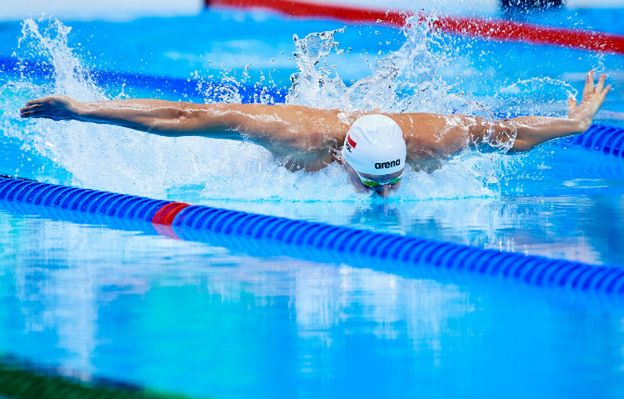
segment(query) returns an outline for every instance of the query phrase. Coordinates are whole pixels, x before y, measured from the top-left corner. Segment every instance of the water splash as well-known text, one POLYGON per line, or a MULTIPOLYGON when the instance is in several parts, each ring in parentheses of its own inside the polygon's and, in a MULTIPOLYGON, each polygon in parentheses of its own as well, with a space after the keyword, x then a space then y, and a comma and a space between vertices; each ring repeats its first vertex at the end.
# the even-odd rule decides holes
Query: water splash
MULTIPOLYGON (((203 191, 208 196, 221 193, 220 185, 212 182, 221 182, 225 176, 234 181, 245 181, 244 187, 254 187, 252 180, 257 173, 272 175, 272 170, 278 169, 267 152, 250 144, 189 138, 170 139, 143 134, 123 128, 74 122, 54 122, 46 120, 19 121, 17 108, 27 99, 53 94, 68 95, 84 101, 91 101, 108 99, 103 90, 95 84, 83 62, 69 46, 68 37, 70 29, 57 20, 52 19, 27 20, 23 24, 23 34, 19 41, 18 57, 25 59, 44 59, 53 66, 52 80, 41 85, 35 84, 26 77, 20 83, 20 92, 14 94, 10 107, 15 118, 5 131, 6 136, 17 138, 45 157, 54 161, 58 169, 69 173, 70 180, 60 182, 81 186, 156 197, 167 197, 168 191, 180 187, 208 183, 203 191)), ((221 98, 240 102, 236 89, 221 91, 221 98)), ((45 175, 35 177, 55 181, 48 170, 45 175)))
POLYGON ((336 35, 343 33, 344 29, 309 34, 303 40, 295 36, 295 59, 298 71, 292 78, 292 86, 289 91, 287 102, 321 108, 335 108, 349 111, 360 110, 391 112, 424 112, 445 113, 461 110, 467 113, 473 113, 482 109, 481 105, 454 90, 466 72, 459 72, 468 61, 460 55, 452 37, 444 35, 432 27, 436 17, 423 21, 418 15, 409 18, 402 31, 405 41, 399 49, 375 60, 370 75, 347 86, 337 71, 335 66, 330 63, 330 55, 334 54, 339 56, 345 52, 336 39, 336 35), (451 77, 456 79, 456 83, 448 83, 451 77))
MULTIPOLYGON (((116 127, 79 123, 39 120, 13 123, 5 134, 19 139, 53 161, 72 177, 68 184, 157 197, 172 195, 181 200, 196 201, 370 201, 368 195, 355 195, 344 174, 336 164, 316 174, 286 171, 263 149, 248 143, 188 138, 171 139, 148 135, 116 127)), ((403 31, 405 42, 399 49, 376 59, 370 75, 347 86, 328 59, 332 55, 339 59, 343 53, 335 36, 343 30, 315 33, 295 41, 295 59, 299 72, 294 76, 287 103, 318 107, 397 112, 411 111, 444 113, 450 110, 475 113, 486 107, 454 90, 457 82, 448 81, 450 76, 457 77, 456 66, 466 64, 449 39, 432 30, 427 22, 411 21, 403 31)), ((53 19, 28 20, 23 23, 23 34, 19 41, 18 56, 25 59, 46 59, 53 67, 53 80, 40 87, 24 77, 19 97, 25 99, 48 94, 64 94, 86 101, 104 100, 108 96, 93 80, 85 63, 70 46, 70 28, 53 19)), ((433 174, 411 172, 399 193, 392 200, 403 201, 439 198, 458 198, 492 196, 491 181, 500 160, 497 155, 468 152, 457 157, 433 174)), ((237 79, 232 78, 222 87, 203 85, 208 102, 216 96, 220 101, 240 102, 237 79)), ((197 76, 193 78, 199 85, 204 84, 197 76)), ((12 104, 14 115, 18 104, 12 104)))
POLYGON ((531 114, 535 114, 549 116, 559 116, 565 111, 564 104, 560 99, 578 95, 578 91, 571 85, 563 80, 546 77, 523 79, 503 87, 496 91, 494 98, 503 104, 508 115, 531 114))
POLYGON ((42 19, 38 22, 29 18, 22 23, 22 35, 18 41, 18 49, 23 49, 25 55, 31 58, 45 58, 52 66, 54 89, 55 93, 67 95, 82 101, 94 101, 106 99, 103 90, 96 85, 88 68, 84 67, 84 62, 73 52, 69 44, 69 36, 72 29, 56 19, 42 19))
MULTIPOLYGON (((292 84, 287 97, 287 103, 322 108, 352 111, 406 112, 461 113, 493 117, 490 107, 459 92, 454 88, 462 85, 462 79, 471 74, 470 68, 464 68, 468 62, 461 54, 452 37, 447 36, 432 28, 436 17, 423 21, 418 15, 410 18, 402 31, 405 41, 399 49, 378 58, 372 66, 370 74, 348 86, 331 61, 345 53, 337 39, 344 29, 309 34, 302 39, 294 36, 296 50, 294 54, 298 72, 291 77, 292 84), (463 68, 463 74, 457 68, 463 68)), ((405 199, 457 198, 476 196, 491 196, 495 194, 490 183, 497 182, 496 172, 502 162, 501 154, 507 151, 507 147, 501 147, 499 152, 484 154, 477 151, 467 151, 459 155, 432 174, 424 173, 410 173, 404 181, 399 197, 405 199)))

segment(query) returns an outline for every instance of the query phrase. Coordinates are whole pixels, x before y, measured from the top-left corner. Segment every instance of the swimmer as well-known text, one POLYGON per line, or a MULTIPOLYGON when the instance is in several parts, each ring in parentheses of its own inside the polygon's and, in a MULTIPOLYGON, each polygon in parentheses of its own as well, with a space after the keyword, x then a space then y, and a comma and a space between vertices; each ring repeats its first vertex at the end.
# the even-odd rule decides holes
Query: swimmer
POLYGON ((371 191, 385 197, 399 187, 406 163, 418 170, 427 170, 456 153, 472 145, 507 146, 510 152, 527 151, 548 140, 586 132, 612 86, 605 86, 606 75, 602 74, 596 84, 593 70, 587 76, 580 104, 573 98, 568 99, 568 115, 564 118, 529 116, 491 121, 475 116, 411 113, 348 112, 293 105, 235 104, 198 104, 157 100, 120 100, 85 103, 63 96, 53 96, 29 101, 20 111, 22 118, 45 118, 57 121, 72 120, 121 126, 167 137, 196 136, 218 139, 247 140, 266 148, 289 170, 316 171, 334 162, 338 162, 348 174, 357 191, 371 191))

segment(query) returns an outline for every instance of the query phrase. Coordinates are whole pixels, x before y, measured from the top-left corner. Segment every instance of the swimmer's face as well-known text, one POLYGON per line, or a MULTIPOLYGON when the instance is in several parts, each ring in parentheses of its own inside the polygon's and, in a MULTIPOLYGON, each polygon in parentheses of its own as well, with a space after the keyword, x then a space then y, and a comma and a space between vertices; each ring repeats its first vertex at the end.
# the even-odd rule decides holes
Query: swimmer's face
POLYGON ((372 191, 384 198, 388 196, 399 188, 404 170, 389 174, 381 175, 373 175, 362 173, 358 173, 347 163, 343 163, 344 167, 349 175, 350 181, 358 192, 370 192, 372 191))
POLYGON ((348 174, 351 183, 358 192, 374 192, 384 198, 388 196, 399 188, 404 170, 389 174, 381 175, 371 175, 363 173, 357 173, 343 158, 339 150, 332 150, 334 160, 343 166, 348 174), (374 182, 373 184, 365 184, 365 181, 374 182), (376 184, 378 184, 373 187, 370 186, 376 184))

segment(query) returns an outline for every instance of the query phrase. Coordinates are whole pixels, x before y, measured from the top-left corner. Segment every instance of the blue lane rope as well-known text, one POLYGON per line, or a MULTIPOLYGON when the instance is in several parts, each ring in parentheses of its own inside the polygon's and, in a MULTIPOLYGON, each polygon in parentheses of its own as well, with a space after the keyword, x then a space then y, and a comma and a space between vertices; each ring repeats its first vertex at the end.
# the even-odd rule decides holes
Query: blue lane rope
POLYGON ((620 158, 624 158, 624 129, 619 127, 597 124, 593 124, 588 131, 581 135, 573 136, 560 140, 560 144, 569 144, 579 146, 592 151, 597 151, 620 158))
POLYGON ((154 200, 142 197, 55 185, 8 177, 0 177, 0 201, 14 202, 84 214, 88 221, 92 216, 94 224, 101 217, 151 223, 155 220, 170 220, 170 234, 182 239, 205 242, 211 242, 211 237, 220 236, 221 240, 236 237, 256 244, 260 248, 276 244, 284 248, 296 248, 300 251, 318 253, 327 258, 336 258, 344 260, 364 258, 393 268, 418 267, 457 272, 465 272, 521 282, 527 285, 596 292, 613 295, 624 294, 624 267, 609 265, 591 265, 579 262, 484 249, 458 244, 331 225, 203 206, 189 206, 171 201, 154 200), (158 219, 164 208, 168 212, 167 217, 158 219))
POLYGON ((34 205, 95 214, 100 214, 106 216, 151 221, 159 209, 171 202, 121 194, 116 194, 108 192, 82 189, 42 183, 23 179, 0 177, 0 200, 21 202, 34 205))

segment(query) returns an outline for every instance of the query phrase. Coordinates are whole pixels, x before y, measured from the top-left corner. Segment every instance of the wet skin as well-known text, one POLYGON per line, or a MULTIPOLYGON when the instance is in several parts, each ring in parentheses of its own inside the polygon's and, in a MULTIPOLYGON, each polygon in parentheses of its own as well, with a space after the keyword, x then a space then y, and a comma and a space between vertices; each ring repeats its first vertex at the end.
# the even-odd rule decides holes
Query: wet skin
MULTIPOLYGON (((353 121, 367 113, 361 112, 348 113, 340 110, 318 109, 294 105, 232 104, 197 104, 156 100, 122 100, 85 103, 63 96, 52 96, 30 101, 19 111, 23 118, 45 118, 55 120, 72 120, 121 126, 149 133, 170 137, 190 136, 251 141, 266 148, 289 170, 318 171, 337 160, 335 154, 342 146, 347 132, 353 121)), ((508 148, 510 152, 527 151, 544 142, 556 138, 582 133, 588 129, 611 88, 605 85, 604 73, 595 83, 594 71, 590 71, 587 76, 581 101, 578 105, 575 98, 568 99, 568 117, 560 118, 532 116, 490 121, 477 117, 461 115, 444 115, 421 113, 383 114, 392 118, 401 127, 407 146, 407 162, 417 169, 426 169, 426 165, 440 164, 449 157, 471 145, 482 144, 508 148)), ((384 196, 397 189, 399 184, 368 189, 384 196)), ((355 175, 354 186, 358 189, 364 187, 355 175)), ((382 177, 370 176, 371 180, 382 177)))

